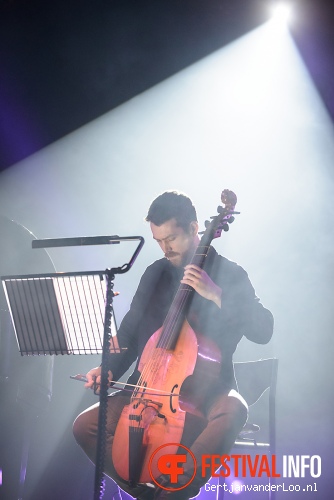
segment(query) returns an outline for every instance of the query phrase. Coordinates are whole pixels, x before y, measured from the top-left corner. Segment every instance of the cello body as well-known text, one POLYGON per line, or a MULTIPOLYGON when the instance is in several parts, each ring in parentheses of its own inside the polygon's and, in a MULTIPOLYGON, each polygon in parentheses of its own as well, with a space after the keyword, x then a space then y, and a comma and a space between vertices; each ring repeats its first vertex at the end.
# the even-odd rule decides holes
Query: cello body
POLYGON ((141 357, 139 365, 139 370, 142 374, 146 366, 150 367, 143 384, 147 389, 134 394, 129 405, 125 406, 117 425, 112 452, 113 463, 118 474, 125 480, 133 484, 150 482, 161 474, 157 467, 157 461, 161 455, 176 454, 178 447, 183 435, 186 412, 200 416, 201 405, 211 383, 218 377, 221 367, 221 354, 214 342, 194 332, 186 319, 183 324, 174 349, 170 350, 157 347, 162 333, 163 327, 154 333, 147 343, 141 357), (152 393, 152 389, 158 387, 160 391, 152 393), (149 463, 154 453, 154 462, 149 463), (129 428, 129 421, 133 423, 129 428), (157 449, 162 446, 161 450, 157 449))

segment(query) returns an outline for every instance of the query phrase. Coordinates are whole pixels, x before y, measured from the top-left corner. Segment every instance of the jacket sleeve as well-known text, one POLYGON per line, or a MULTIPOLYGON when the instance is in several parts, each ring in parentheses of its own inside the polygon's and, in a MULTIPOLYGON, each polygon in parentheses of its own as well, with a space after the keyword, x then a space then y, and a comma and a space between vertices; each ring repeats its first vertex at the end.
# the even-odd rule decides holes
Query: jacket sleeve
POLYGON ((222 303, 221 310, 222 316, 229 319, 234 322, 234 326, 238 331, 240 339, 243 335, 251 341, 261 344, 265 344, 269 342, 272 336, 274 323, 273 316, 270 311, 263 306, 258 298, 246 272, 239 266, 235 265, 233 276, 221 285, 222 289, 222 303))
POLYGON ((111 354, 109 358, 109 369, 112 371, 114 380, 117 380, 127 371, 138 356, 138 339, 141 331, 143 320, 145 315, 145 311, 150 301, 151 294, 153 293, 155 280, 155 274, 153 266, 149 266, 144 273, 140 281, 139 285, 131 303, 130 308, 124 317, 118 330, 117 335, 120 347, 125 350, 120 354, 111 354))

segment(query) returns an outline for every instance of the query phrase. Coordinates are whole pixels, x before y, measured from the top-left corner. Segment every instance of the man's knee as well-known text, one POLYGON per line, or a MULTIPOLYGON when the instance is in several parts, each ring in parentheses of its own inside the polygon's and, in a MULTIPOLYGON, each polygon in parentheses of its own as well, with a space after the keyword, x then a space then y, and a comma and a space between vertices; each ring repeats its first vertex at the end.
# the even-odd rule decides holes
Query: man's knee
POLYGON ((84 423, 85 418, 84 420, 81 413, 75 420, 73 424, 72 430, 75 438, 78 444, 80 445, 83 443, 85 434, 86 434, 87 430, 84 423))
POLYGON ((228 397, 233 399, 233 401, 238 401, 247 408, 247 404, 245 400, 241 395, 241 394, 234 389, 231 389, 228 394, 228 397))
POLYGON ((75 438, 78 444, 83 448, 89 436, 90 438, 94 433, 94 428, 98 425, 95 416, 95 411, 89 411, 87 410, 82 413, 78 415, 73 424, 72 430, 75 438))
POLYGON ((248 410, 248 406, 246 402, 240 394, 236 390, 231 390, 230 392, 220 396, 216 400, 210 410, 211 418, 216 416, 220 414, 231 415, 232 418, 241 418, 239 419, 247 418, 248 410))
POLYGON ((234 421, 240 426, 243 427, 247 420, 248 416, 248 406, 246 402, 242 396, 237 392, 235 390, 231 390, 228 396, 229 400, 230 410, 233 416, 234 421))

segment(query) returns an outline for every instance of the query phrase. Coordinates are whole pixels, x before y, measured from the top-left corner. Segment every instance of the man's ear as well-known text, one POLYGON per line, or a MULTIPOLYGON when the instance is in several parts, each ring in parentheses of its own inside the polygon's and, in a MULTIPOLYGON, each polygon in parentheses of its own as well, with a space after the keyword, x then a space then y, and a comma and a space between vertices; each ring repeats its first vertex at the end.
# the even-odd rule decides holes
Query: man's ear
POLYGON ((196 221, 192 221, 190 224, 190 231, 193 236, 197 235, 199 226, 198 227, 198 222, 196 221))

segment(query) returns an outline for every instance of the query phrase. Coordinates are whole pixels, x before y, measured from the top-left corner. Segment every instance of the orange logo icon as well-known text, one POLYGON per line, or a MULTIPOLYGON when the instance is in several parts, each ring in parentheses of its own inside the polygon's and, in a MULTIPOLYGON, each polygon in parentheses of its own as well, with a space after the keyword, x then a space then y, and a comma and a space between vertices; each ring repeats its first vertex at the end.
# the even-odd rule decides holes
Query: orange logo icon
POLYGON ((165 490, 172 491, 177 491, 183 489, 189 485, 195 477, 196 471, 196 460, 194 454, 184 445, 176 443, 168 443, 157 448, 150 458, 149 467, 149 472, 152 479, 157 486, 165 490), (193 473, 190 481, 186 475, 187 482, 181 486, 178 484, 184 474, 184 466, 188 461, 192 461, 193 469, 193 473), (182 454, 172 454, 168 453, 164 455, 159 454, 159 458, 156 457, 157 453, 165 447, 169 447, 174 445, 184 449, 186 453, 182 454), (152 465, 153 461, 156 461, 156 466, 160 473, 169 478, 169 485, 167 486, 161 482, 159 482, 159 478, 154 478, 152 471, 152 465), (188 456, 187 458, 186 452, 188 456))

